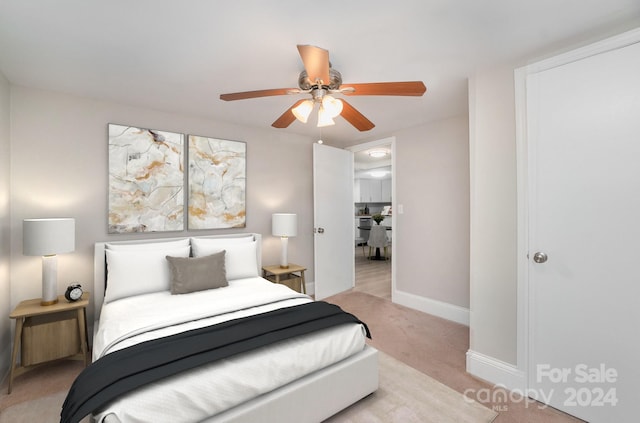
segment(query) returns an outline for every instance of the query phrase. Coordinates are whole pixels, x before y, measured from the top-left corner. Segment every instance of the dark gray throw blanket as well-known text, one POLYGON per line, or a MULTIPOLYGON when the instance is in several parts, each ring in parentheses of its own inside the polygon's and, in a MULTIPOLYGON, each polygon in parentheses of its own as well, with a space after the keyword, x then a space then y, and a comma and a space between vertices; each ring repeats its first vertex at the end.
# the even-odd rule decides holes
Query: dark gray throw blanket
POLYGON ((84 369, 74 382, 63 405, 61 413, 61 423, 74 423, 123 394, 150 383, 211 362, 290 338, 346 323, 360 323, 364 325, 367 337, 371 338, 369 330, 364 323, 335 305, 319 301, 280 309, 256 315, 250 316, 141 343, 106 355, 84 369))

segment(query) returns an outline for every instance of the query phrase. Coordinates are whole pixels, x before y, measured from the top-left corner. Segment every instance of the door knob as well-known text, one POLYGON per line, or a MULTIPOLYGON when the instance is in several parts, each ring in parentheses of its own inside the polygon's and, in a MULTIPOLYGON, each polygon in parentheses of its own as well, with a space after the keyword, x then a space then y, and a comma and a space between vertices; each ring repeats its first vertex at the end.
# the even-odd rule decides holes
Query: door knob
POLYGON ((548 260, 548 256, 544 253, 540 252, 536 252, 533 257, 533 261, 536 263, 540 263, 538 264, 544 263, 548 260))
POLYGON ((324 233, 324 228, 320 227, 321 228, 318 228, 317 232, 321 234, 324 233))

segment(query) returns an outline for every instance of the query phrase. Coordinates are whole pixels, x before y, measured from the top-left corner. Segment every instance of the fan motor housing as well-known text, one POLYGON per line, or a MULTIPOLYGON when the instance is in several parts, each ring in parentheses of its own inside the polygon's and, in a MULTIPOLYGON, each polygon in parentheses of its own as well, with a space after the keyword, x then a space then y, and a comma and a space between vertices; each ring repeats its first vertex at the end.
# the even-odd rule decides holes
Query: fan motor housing
POLYGON ((331 90, 338 90, 342 83, 341 73, 331 67, 329 69, 329 84, 320 86, 315 83, 315 81, 310 81, 307 74, 306 69, 302 71, 299 76, 298 83, 300 89, 306 91, 310 90, 314 88, 323 88, 331 90))

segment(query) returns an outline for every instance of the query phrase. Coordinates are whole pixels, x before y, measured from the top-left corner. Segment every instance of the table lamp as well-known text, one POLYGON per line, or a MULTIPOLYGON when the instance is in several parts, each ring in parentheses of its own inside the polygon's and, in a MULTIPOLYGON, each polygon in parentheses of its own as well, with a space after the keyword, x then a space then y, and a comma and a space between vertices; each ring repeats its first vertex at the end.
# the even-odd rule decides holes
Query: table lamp
POLYGON ((52 305, 58 303, 57 286, 57 254, 72 252, 75 248, 75 220, 72 218, 49 218, 45 219, 24 219, 23 224, 23 254, 29 256, 42 256, 42 297, 41 306, 52 305))
POLYGON ((287 254, 288 244, 288 238, 297 235, 297 215, 290 213, 276 213, 272 215, 272 235, 281 237, 281 247, 282 245, 281 253, 280 268, 285 269, 289 267, 287 254))

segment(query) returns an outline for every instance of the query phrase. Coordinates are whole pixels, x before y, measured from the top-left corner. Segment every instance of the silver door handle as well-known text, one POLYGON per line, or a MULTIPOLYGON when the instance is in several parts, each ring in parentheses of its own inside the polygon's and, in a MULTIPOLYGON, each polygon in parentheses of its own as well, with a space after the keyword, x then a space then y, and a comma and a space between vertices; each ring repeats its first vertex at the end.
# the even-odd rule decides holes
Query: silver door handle
POLYGON ((536 252, 533 257, 533 261, 536 263, 540 263, 539 264, 547 262, 548 258, 548 257, 545 253, 541 252, 536 252))
POLYGON ((324 228, 321 227, 317 229, 317 232, 321 234, 324 233, 325 229, 324 231, 324 228))

